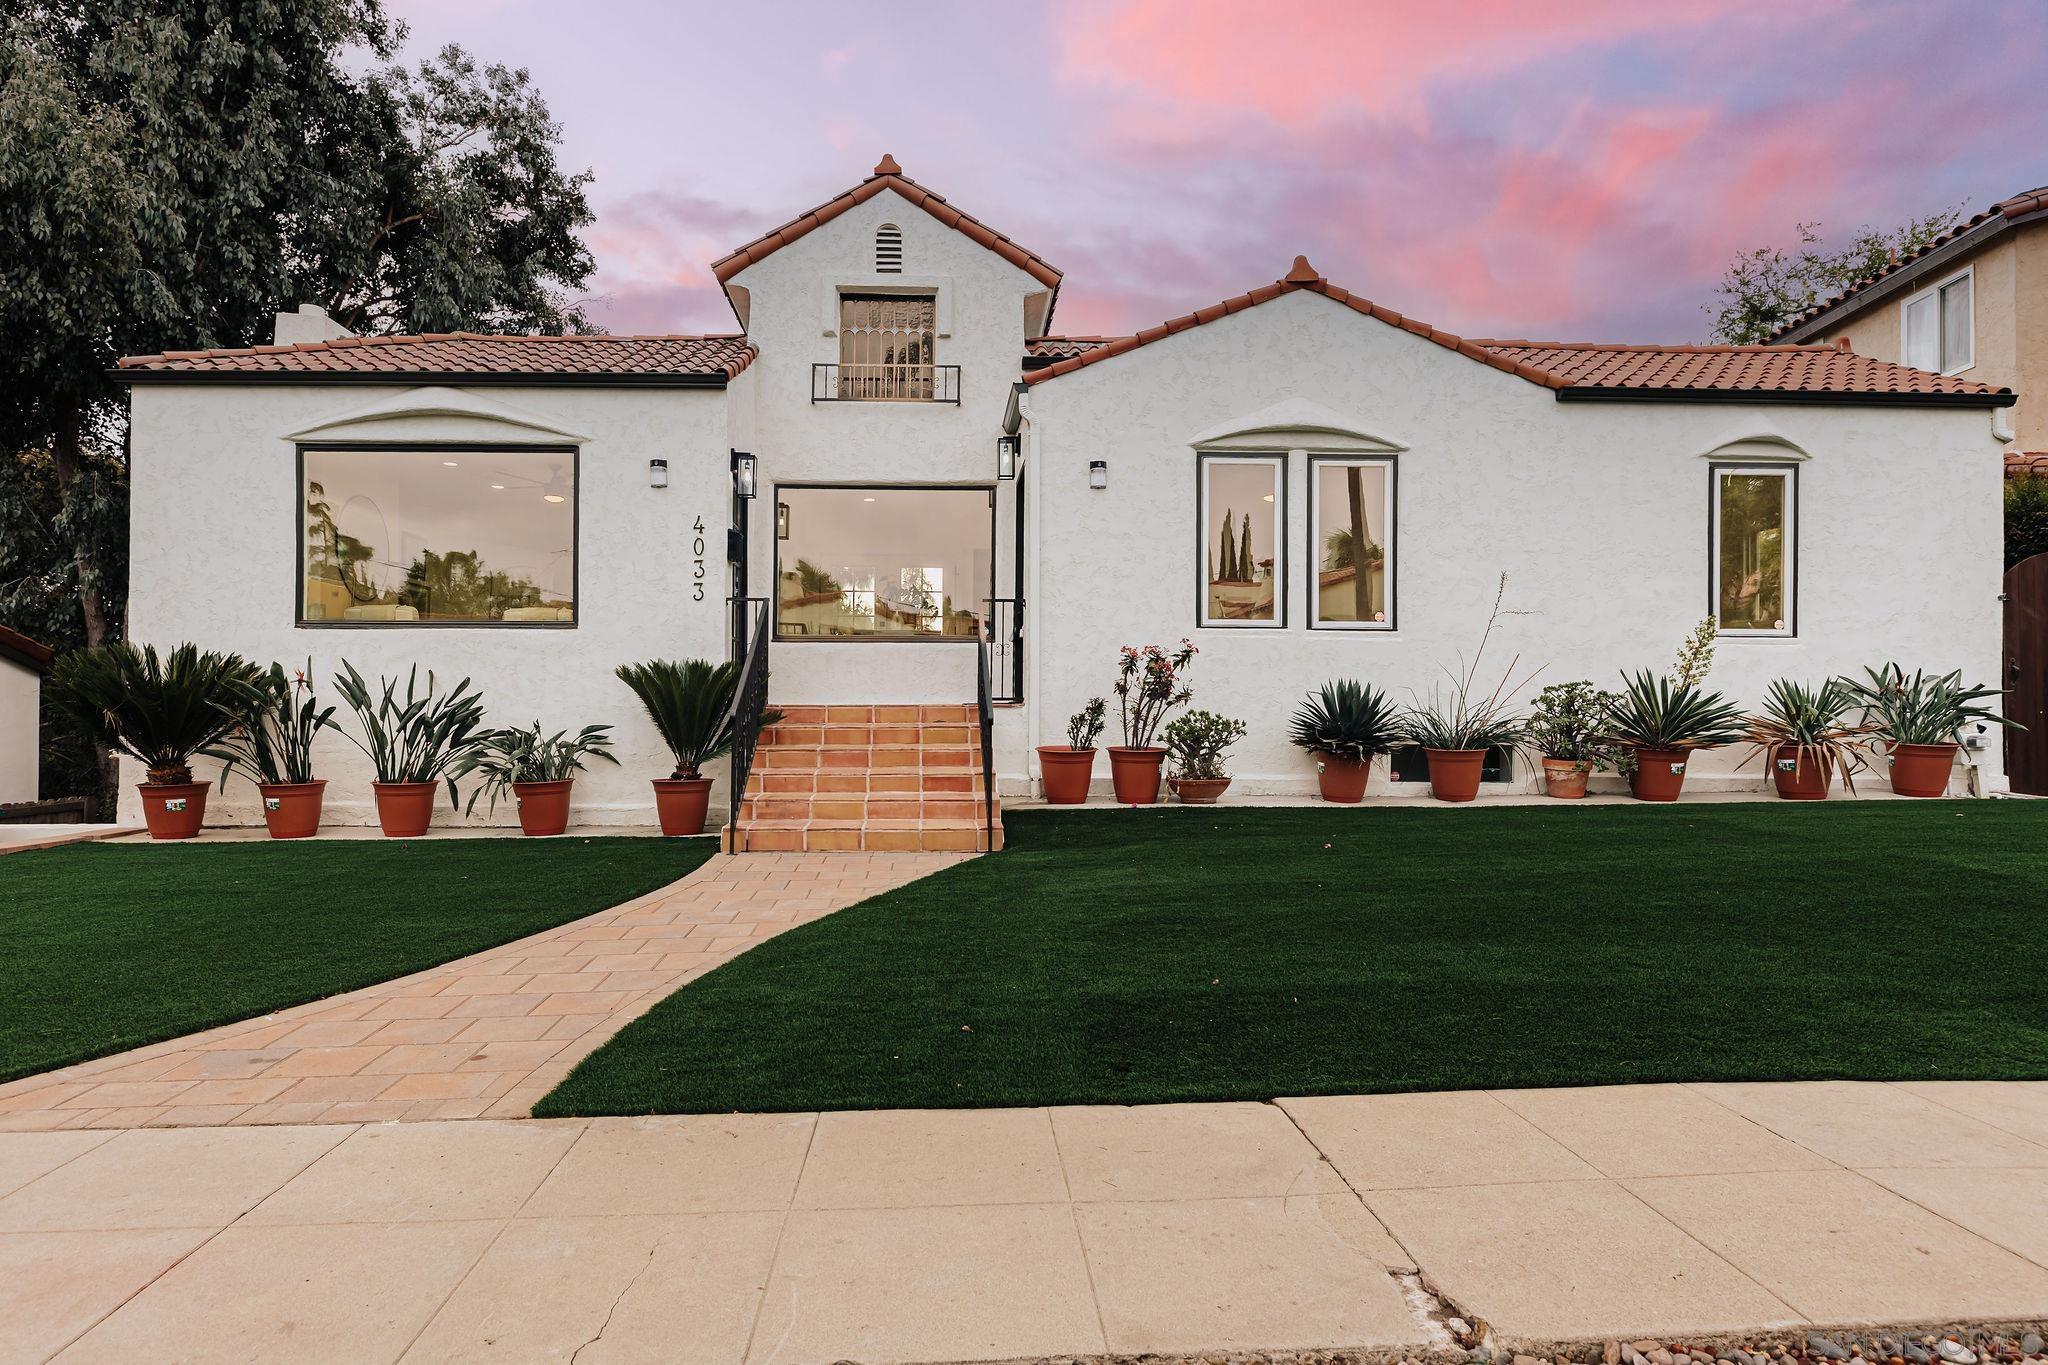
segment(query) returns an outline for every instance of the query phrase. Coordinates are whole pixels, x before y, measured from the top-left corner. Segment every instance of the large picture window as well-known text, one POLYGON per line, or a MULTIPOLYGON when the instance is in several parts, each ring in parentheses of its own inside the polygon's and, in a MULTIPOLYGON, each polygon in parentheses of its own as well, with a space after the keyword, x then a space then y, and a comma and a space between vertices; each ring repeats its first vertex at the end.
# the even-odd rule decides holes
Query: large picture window
POLYGON ((776 639, 783 640, 974 640, 992 590, 993 494, 987 487, 781 487, 777 489, 776 639))
POLYGON ((1795 632, 1796 471, 1790 466, 1747 466, 1715 465, 1712 477, 1711 539, 1712 549, 1712 596, 1718 628, 1727 634, 1789 635, 1795 632))
POLYGON ((1200 528, 1202 532, 1200 626, 1252 627, 1284 625, 1284 591, 1285 461, 1283 456, 1241 456, 1203 455, 1199 457, 1200 528))
POLYGON ((1310 618, 1312 628, 1388 630, 1393 628, 1395 469, 1392 459, 1313 457, 1310 463, 1312 540, 1310 550, 1315 586, 1310 618))
POLYGON ((307 448, 301 449, 300 623, 310 625, 442 625, 567 626, 575 624, 577 452, 568 448, 307 448))

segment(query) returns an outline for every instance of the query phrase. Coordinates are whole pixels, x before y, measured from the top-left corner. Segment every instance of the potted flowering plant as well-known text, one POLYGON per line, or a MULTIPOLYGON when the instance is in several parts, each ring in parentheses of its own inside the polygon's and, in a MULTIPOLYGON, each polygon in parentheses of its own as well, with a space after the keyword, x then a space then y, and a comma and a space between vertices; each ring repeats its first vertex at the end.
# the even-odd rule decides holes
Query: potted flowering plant
POLYGON ((1397 709, 1382 690, 1347 678, 1328 682, 1303 702, 1291 719, 1290 742, 1308 752, 1316 761, 1321 799, 1335 803, 1356 804, 1365 796, 1373 756, 1389 752, 1402 741, 1397 709))
POLYGON ((1617 699, 1613 693, 1595 688, 1591 681, 1579 681, 1548 685, 1538 693, 1529 722, 1526 744, 1540 756, 1548 796, 1561 799, 1579 799, 1585 797, 1589 774, 1612 763, 1611 751, 1601 738, 1608 710, 1617 699))
MULTIPOLYGON (((734 699, 740 680, 740 665, 695 659, 657 660, 619 666, 614 674, 634 692, 676 761, 671 776, 652 780, 660 828, 665 836, 701 835, 706 823, 712 780, 703 776, 700 768, 729 752, 733 741, 734 699)), ((763 727, 779 722, 782 713, 769 709, 760 718, 763 727)))
POLYGON ((222 784, 239 766, 257 786, 269 835, 275 839, 305 838, 316 834, 320 824, 325 781, 313 776, 312 748, 319 731, 333 727, 334 706, 320 707, 305 670, 297 671, 288 681, 281 665, 274 664, 255 684, 258 700, 237 728, 204 752, 223 761, 222 784))
POLYGON ((1532 675, 1516 680, 1517 655, 1489 692, 1480 693, 1478 680, 1485 649, 1500 613, 1508 577, 1501 575, 1495 601, 1474 656, 1459 674, 1444 669, 1450 686, 1433 688, 1428 701, 1416 700, 1400 723, 1406 740, 1426 750, 1433 797, 1446 802, 1466 802, 1476 798, 1487 753, 1494 748, 1510 748, 1521 742, 1528 720, 1512 711, 1510 699, 1532 675))
POLYGON ((1866 668, 1864 682, 1848 682, 1864 721, 1888 751, 1892 790, 1901 796, 1942 797, 1962 740, 1964 726, 1974 723, 2017 727, 2017 723, 1979 702, 2002 695, 1998 688, 1964 686, 1960 669, 1937 677, 1917 670, 1909 680, 1895 662, 1876 669, 1866 668))
POLYGON ((398 699, 395 678, 381 679, 381 694, 373 698, 363 677, 345 660, 335 686, 362 726, 364 739, 342 732, 372 760, 374 795, 381 828, 387 837, 418 837, 428 832, 436 787, 445 779, 453 808, 458 802, 456 779, 488 732, 482 726, 482 700, 465 678, 450 691, 436 697, 434 675, 430 670, 424 693, 417 689, 417 666, 409 671, 403 702, 398 699))
POLYGON ((1835 773, 1839 773, 1853 796, 1853 774, 1865 764, 1861 741, 1874 727, 1869 723, 1852 723, 1846 715, 1856 703, 1852 684, 1832 677, 1815 689, 1787 680, 1776 680, 1767 691, 1763 709, 1748 719, 1749 737, 1754 749, 1749 758, 1762 757, 1769 766, 1778 797, 1791 800, 1825 800, 1835 773))
POLYGON ((1205 710, 1193 710, 1169 723, 1163 731, 1164 744, 1174 763, 1174 774, 1168 779, 1172 792, 1184 804, 1214 804, 1231 783, 1223 763, 1223 753, 1247 732, 1243 721, 1221 717, 1205 710))
POLYGON ((1091 781, 1096 742, 1105 726, 1105 698, 1095 697, 1067 722, 1067 744, 1037 747, 1044 798, 1049 804, 1070 805, 1085 803, 1091 781))
POLYGON ((618 763, 610 751, 609 725, 591 725, 572 736, 563 731, 544 738, 537 721, 532 727, 497 730, 487 734, 451 768, 451 777, 476 772, 481 780, 469 798, 464 814, 472 813, 480 796, 489 795, 491 810, 508 789, 517 802, 522 832, 528 836, 562 835, 567 827, 574 775, 583 769, 586 758, 618 763))
POLYGON ((1186 639, 1170 654, 1154 644, 1140 649, 1126 645, 1121 651, 1118 678, 1113 689, 1118 698, 1124 745, 1109 747, 1116 801, 1128 805, 1151 804, 1158 800, 1165 749, 1152 743, 1167 713, 1188 702, 1192 694, 1182 677, 1198 650, 1186 639))

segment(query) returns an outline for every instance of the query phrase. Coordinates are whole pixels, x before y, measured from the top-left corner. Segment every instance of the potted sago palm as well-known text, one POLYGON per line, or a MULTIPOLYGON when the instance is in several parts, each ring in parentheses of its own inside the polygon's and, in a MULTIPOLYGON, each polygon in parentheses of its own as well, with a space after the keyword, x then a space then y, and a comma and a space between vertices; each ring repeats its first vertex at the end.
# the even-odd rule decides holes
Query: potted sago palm
MULTIPOLYGON (((705 830, 712 779, 703 776, 702 767, 729 752, 734 739, 735 699, 740 680, 740 665, 695 659, 657 660, 618 666, 615 675, 634 692, 675 760, 671 776, 652 780, 660 829, 665 836, 695 836, 705 830)), ((769 709, 759 720, 764 727, 779 722, 781 713, 769 709)))
POLYGON ((1769 685, 1762 710, 1748 718, 1749 738, 1754 750, 1749 758, 1761 758, 1768 765, 1778 797, 1789 800, 1826 800, 1834 775, 1839 774, 1853 796, 1855 772, 1864 766, 1862 742, 1873 726, 1849 720, 1848 712, 1857 704, 1853 687, 1843 679, 1828 679, 1816 688, 1781 679, 1769 685))
POLYGON ((202 826, 210 782, 194 780, 190 761, 236 727, 259 702, 257 668, 234 654, 199 651, 193 644, 181 644, 161 658, 154 647, 121 642, 71 652, 58 659, 48 688, 49 703, 95 742, 136 759, 145 767, 145 780, 137 785, 150 837, 163 840, 193 838, 202 826))
POLYGON ((452 809, 460 804, 455 778, 484 736, 482 699, 465 678, 450 691, 436 696, 434 673, 428 672, 425 691, 419 691, 416 666, 409 671, 403 700, 398 699, 395 678, 380 679, 382 693, 373 697, 366 682, 352 665, 345 660, 334 684, 363 729, 363 739, 341 732, 370 758, 373 768, 373 791, 381 829, 387 837, 418 837, 428 832, 437 787, 446 780, 452 809))
POLYGON ((1874 669, 1865 667, 1865 680, 1849 682, 1864 722, 1888 753, 1892 791, 1901 796, 1928 798, 1944 796, 1966 725, 1997 725, 2019 728, 2016 722, 1980 702, 2003 695, 1998 688, 1965 686, 1959 669, 1937 677, 1918 670, 1909 679, 1895 662, 1874 669))
POLYGON ((1597 688, 1588 680, 1548 685, 1537 694, 1529 721, 1526 745, 1539 756, 1548 797, 1563 799, 1583 799, 1591 773, 1611 764, 1611 753, 1601 738, 1608 710, 1616 699, 1614 694, 1597 688))
POLYGON ((583 770, 586 758, 617 764, 610 750, 609 725, 590 725, 572 736, 565 731, 544 737, 537 721, 532 727, 489 731, 450 770, 451 779, 475 772, 480 780, 468 799, 464 814, 471 814, 479 797, 489 796, 489 808, 494 811, 499 797, 509 790, 516 801, 523 835, 538 837, 560 835, 567 829, 574 775, 583 770))
POLYGON ((1402 740, 1398 710, 1382 690, 1347 678, 1329 681, 1302 703, 1290 720, 1290 741, 1315 759, 1321 798, 1332 803, 1355 804, 1364 798, 1374 757, 1392 751, 1402 740))
POLYGON ((1479 678, 1485 650, 1501 611, 1508 576, 1501 574, 1496 597, 1475 653, 1460 673, 1444 668, 1450 686, 1434 686, 1427 702, 1418 697, 1400 722, 1405 740, 1425 750, 1433 797, 1445 802, 1469 802, 1477 796, 1488 751, 1511 749, 1522 741, 1528 721, 1511 707, 1513 697, 1535 674, 1516 676, 1519 655, 1512 659, 1493 688, 1482 693, 1479 678))
POLYGON ((311 750, 320 731, 333 727, 334 705, 321 707, 308 678, 311 660, 288 680, 281 665, 275 664, 255 682, 259 699, 237 727, 204 752, 223 761, 222 783, 239 768, 256 784, 268 833, 272 839, 309 838, 319 831, 326 780, 315 778, 311 750))
POLYGON ((1070 718, 1067 724, 1067 744, 1037 746, 1043 795, 1049 805, 1074 805, 1086 802, 1091 782, 1096 742, 1104 729, 1106 705, 1105 698, 1095 697, 1070 718))
POLYGON ((1152 743, 1168 712, 1189 702, 1192 693, 1183 677, 1198 649, 1185 639, 1171 654, 1154 644, 1139 648, 1126 646, 1121 650, 1118 677, 1113 689, 1119 700, 1123 745, 1110 747, 1113 786, 1117 802, 1131 806, 1157 802, 1166 750, 1152 743))
POLYGON ((1168 781, 1173 794, 1184 804, 1215 804, 1231 782, 1223 763, 1224 752, 1247 732, 1243 721, 1225 718, 1204 710, 1191 710, 1166 726, 1162 736, 1175 769, 1168 781))

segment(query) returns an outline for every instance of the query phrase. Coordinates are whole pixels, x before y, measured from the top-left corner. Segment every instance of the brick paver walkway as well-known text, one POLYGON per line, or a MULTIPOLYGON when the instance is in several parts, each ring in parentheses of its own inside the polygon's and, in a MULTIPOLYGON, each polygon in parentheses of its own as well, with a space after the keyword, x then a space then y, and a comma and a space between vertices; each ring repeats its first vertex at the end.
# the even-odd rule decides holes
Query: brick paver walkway
POLYGON ((392 982, 0 1086, 0 1131, 521 1117, 586 1054, 673 990, 770 936, 963 860, 961 853, 723 855, 668 887, 564 926, 392 982))

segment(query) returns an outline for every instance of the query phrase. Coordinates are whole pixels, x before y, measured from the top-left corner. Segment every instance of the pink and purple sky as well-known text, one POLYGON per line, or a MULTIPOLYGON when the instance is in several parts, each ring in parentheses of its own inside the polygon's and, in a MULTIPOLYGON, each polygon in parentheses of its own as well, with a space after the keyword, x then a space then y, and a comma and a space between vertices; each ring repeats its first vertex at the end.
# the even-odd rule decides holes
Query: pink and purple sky
POLYGON ((1713 285, 1739 250, 1792 241, 1800 220, 1837 234, 1961 204, 1973 211, 2048 180, 2048 4, 2041 0, 1687 0, 1436 0, 1430 4, 1323 0, 1028 0, 1003 3, 661 3, 657 0, 390 0, 419 54, 448 41, 531 72, 564 129, 567 163, 594 170, 595 317, 614 332, 730 331, 734 323, 706 263, 861 180, 885 150, 915 179, 1064 269, 1057 331, 1126 332, 1274 280, 1303 251, 1334 283, 1463 335, 1647 341, 1704 340, 1713 285))

